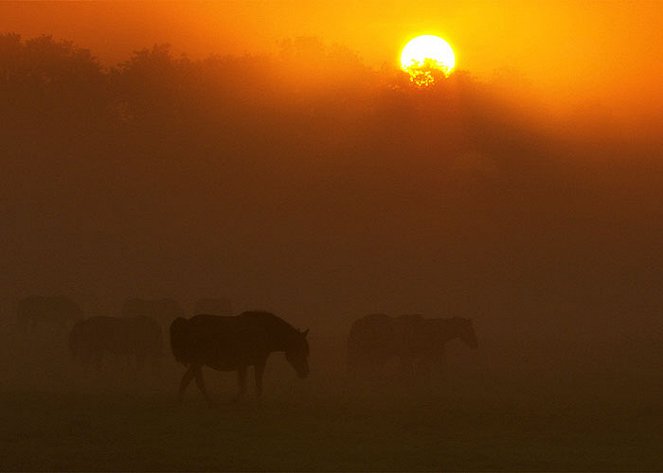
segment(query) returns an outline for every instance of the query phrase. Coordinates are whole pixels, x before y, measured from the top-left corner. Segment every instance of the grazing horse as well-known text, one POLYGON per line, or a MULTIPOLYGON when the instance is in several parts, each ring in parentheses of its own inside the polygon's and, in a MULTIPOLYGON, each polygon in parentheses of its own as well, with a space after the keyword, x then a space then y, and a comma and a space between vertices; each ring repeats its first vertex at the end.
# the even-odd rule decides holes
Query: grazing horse
POLYGON ((85 366, 92 362, 100 371, 102 360, 105 354, 110 354, 135 359, 138 366, 142 365, 146 359, 150 359, 155 370, 158 369, 162 352, 162 337, 160 325, 151 318, 143 316, 129 317, 114 317, 98 316, 89 318, 79 322, 72 328, 69 338, 69 347, 73 358, 79 361, 85 366))
POLYGON ((454 339, 458 338, 471 348, 477 348, 478 344, 472 320, 458 317, 448 318, 426 318, 420 315, 406 315, 394 317, 383 314, 370 314, 353 322, 348 341, 348 371, 351 377, 370 373, 379 374, 385 364, 393 358, 397 358, 405 372, 411 374, 416 371, 428 373, 433 365, 443 361, 446 343, 454 339))
POLYGON ((210 406, 212 402, 206 390, 202 374, 202 367, 207 366, 219 371, 237 371, 238 375, 239 392, 238 399, 245 395, 247 370, 249 366, 254 366, 257 397, 261 396, 263 389, 263 374, 268 356, 273 352, 284 352, 287 360, 301 378, 307 377, 309 372, 308 358, 309 348, 306 338, 308 331, 299 331, 277 316, 266 312, 245 312, 237 316, 197 315, 189 319, 178 318, 170 326, 171 346, 175 359, 187 367, 180 384, 178 399, 181 401, 188 385, 193 378, 210 406))
POLYGON ((83 312, 75 302, 66 297, 60 296, 36 296, 32 295, 20 300, 18 304, 17 313, 17 321, 19 325, 25 333, 36 330, 39 326, 48 327, 62 333, 83 317, 83 312))

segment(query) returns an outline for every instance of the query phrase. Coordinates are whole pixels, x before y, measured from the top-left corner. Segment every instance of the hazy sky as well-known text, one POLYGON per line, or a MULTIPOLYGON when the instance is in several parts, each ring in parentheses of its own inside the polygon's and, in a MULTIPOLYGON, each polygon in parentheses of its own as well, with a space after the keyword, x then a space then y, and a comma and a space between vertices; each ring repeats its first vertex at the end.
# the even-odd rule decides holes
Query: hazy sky
POLYGON ((618 2, 536 2, 513 0, 498 2, 425 0, 414 2, 400 0, 362 1, 318 0, 303 2, 296 0, 265 1, 171 2, 3 2, 0 6, 0 32, 17 32, 29 37, 42 34, 52 34, 59 39, 69 39, 89 49, 106 62, 125 60, 133 50, 165 42, 190 55, 261 53, 277 51, 284 37, 315 36, 328 43, 339 43, 357 52, 371 66, 396 65, 400 49, 409 38, 424 33, 440 34, 455 47, 459 67, 486 79, 505 77, 518 88, 524 84, 542 92, 555 103, 570 103, 582 106, 595 100, 609 103, 614 108, 628 113, 662 103, 659 84, 663 66, 663 9, 658 1, 618 2))
POLYGON ((10 244, 2 248, 5 267, 0 286, 11 298, 31 293, 64 293, 81 300, 102 300, 115 307, 128 296, 189 298, 226 295, 243 307, 333 317, 376 311, 426 313, 476 311, 498 326, 503 317, 557 321, 589 320, 585 314, 610 314, 626 322, 634 304, 639 318, 661 314, 662 206, 663 97, 659 81, 663 70, 662 11, 661 2, 499 2, 379 1, 348 2, 283 0, 268 2, 0 2, 0 33, 16 32, 27 38, 47 34, 89 49, 107 64, 130 60, 133 51, 166 42, 197 59, 208 55, 277 54, 282 40, 305 36, 348 47, 379 73, 371 74, 345 54, 315 62, 322 49, 316 41, 301 56, 257 57, 175 65, 156 51, 137 57, 112 75, 111 88, 77 85, 88 69, 50 69, 39 54, 26 54, 24 44, 7 40, 0 56, 18 72, 6 75, 12 100, 0 101, 3 171, 10 244), (430 94, 398 85, 397 59, 408 38, 425 33, 441 34, 455 47, 459 68, 471 73, 455 75, 430 94), (24 80, 41 67, 61 82, 24 80))

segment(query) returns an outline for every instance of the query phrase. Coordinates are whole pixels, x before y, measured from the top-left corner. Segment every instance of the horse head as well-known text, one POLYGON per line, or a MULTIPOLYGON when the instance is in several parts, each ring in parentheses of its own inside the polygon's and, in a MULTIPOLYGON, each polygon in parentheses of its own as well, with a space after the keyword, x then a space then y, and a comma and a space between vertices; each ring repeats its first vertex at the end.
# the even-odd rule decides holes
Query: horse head
POLYGON ((306 337, 308 333, 308 329, 304 331, 296 331, 294 335, 290 341, 289 345, 285 351, 285 356, 287 360, 295 370, 300 378, 306 378, 309 373, 308 357, 309 355, 309 346, 306 337))

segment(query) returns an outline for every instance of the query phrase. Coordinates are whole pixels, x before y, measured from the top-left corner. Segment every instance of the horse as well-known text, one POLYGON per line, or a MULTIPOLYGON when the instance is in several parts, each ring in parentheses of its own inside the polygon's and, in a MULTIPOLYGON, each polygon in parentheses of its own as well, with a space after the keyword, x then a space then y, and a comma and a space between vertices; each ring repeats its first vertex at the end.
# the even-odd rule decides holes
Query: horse
POLYGON ((20 300, 17 309, 17 323, 24 333, 33 332, 40 326, 45 327, 50 327, 61 334, 79 320, 83 318, 83 311, 75 302, 64 296, 38 296, 32 295, 20 300))
POLYGON ((250 311, 234 316, 218 316, 206 314, 196 315, 189 319, 178 318, 170 325, 170 338, 172 351, 176 360, 187 367, 181 381, 178 394, 178 401, 182 402, 185 390, 193 378, 209 405, 213 403, 207 392, 202 374, 202 367, 207 366, 218 371, 237 371, 239 389, 237 400, 243 398, 246 393, 246 381, 247 371, 250 366, 254 366, 256 396, 261 397, 263 390, 263 376, 267 359, 272 352, 285 352, 285 357, 300 378, 306 378, 309 373, 308 357, 309 353, 309 346, 306 338, 308 331, 299 331, 277 316, 268 312, 250 311))
POLYGON ((81 321, 74 325, 69 336, 69 348, 73 359, 80 361, 85 366, 94 363, 100 372, 103 358, 107 354, 126 357, 136 361, 137 366, 142 366, 146 359, 150 359, 154 369, 158 370, 162 353, 162 337, 160 325, 154 320, 146 316, 122 317, 95 316, 81 321))
POLYGON ((168 298, 162 299, 146 299, 134 298, 125 300, 120 313, 122 317, 133 317, 140 316, 149 317, 155 320, 165 328, 174 320, 178 317, 182 317, 186 314, 177 301, 168 298))
POLYGON ((372 373, 378 376, 387 362, 394 358, 398 359, 404 374, 411 376, 418 373, 423 377, 428 376, 433 365, 441 363, 444 359, 446 343, 455 339, 459 339, 472 349, 478 348, 478 344, 472 320, 460 317, 444 318, 426 318, 418 314, 393 317, 383 314, 371 314, 356 320, 351 327, 348 343, 348 351, 347 366, 350 377, 355 378, 361 374, 366 375, 372 373))

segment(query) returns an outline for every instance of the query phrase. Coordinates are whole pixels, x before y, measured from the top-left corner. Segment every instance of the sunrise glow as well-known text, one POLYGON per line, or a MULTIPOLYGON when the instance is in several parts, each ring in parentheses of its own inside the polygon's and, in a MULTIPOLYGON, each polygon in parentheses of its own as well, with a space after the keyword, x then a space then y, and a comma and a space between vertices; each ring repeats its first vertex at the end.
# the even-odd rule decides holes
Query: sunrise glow
POLYGON ((449 44, 443 39, 437 36, 431 35, 423 35, 410 40, 403 49, 401 55, 401 66, 402 70, 408 73, 412 82, 418 86, 430 86, 436 81, 436 76, 440 73, 447 77, 451 74, 455 66, 455 55, 453 50, 449 44))

